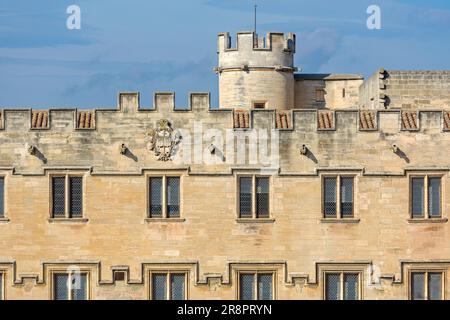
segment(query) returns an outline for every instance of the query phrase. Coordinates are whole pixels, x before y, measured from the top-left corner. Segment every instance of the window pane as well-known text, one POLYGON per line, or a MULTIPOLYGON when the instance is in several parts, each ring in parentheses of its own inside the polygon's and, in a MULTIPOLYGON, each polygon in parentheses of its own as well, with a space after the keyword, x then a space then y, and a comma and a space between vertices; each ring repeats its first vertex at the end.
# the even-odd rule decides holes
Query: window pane
POLYGON ((336 217, 336 187, 337 179, 335 178, 325 178, 324 181, 324 211, 325 217, 336 217))
POLYGON ((73 275, 72 276, 72 299, 75 300, 87 300, 87 275, 85 274, 75 274, 73 275))
POLYGON ((412 273, 411 278, 412 284, 412 295, 411 295, 413 300, 424 300, 425 298, 425 273, 412 273))
POLYGON ((184 300, 185 298, 185 274, 172 274, 171 277, 171 299, 174 300, 184 300))
POLYGON ((54 177, 52 180, 52 193, 53 201, 52 212, 54 217, 64 217, 65 215, 65 177, 54 177))
POLYGON ((0 218, 3 218, 4 216, 4 178, 2 177, 0 177, 0 218))
POLYGON ((431 178, 429 179, 428 188, 428 205, 429 215, 432 217, 440 217, 441 215, 441 202, 440 198, 441 188, 441 179, 439 178, 431 178))
POLYGON ((254 300, 255 298, 254 286, 255 276, 254 274, 241 274, 240 277, 240 300, 254 300))
POLYGON ((247 177, 244 177, 240 178, 240 217, 252 217, 252 178, 247 177))
POLYGON ((150 178, 150 207, 149 209, 150 217, 162 217, 162 178, 150 178))
POLYGON ((412 181, 412 213, 413 217, 421 217, 423 216, 424 196, 424 179, 422 178, 413 178, 412 181))
POLYGON ((340 274, 326 274, 326 300, 340 300, 340 274))
POLYGON ((256 178, 256 193, 257 191, 256 198, 257 196, 256 211, 257 217, 269 217, 269 178, 256 178))
POLYGON ((358 289, 359 283, 359 275, 357 274, 344 274, 344 300, 358 300, 359 292, 359 287, 358 289))
POLYGON ((69 178, 70 190, 70 216, 73 217, 81 217, 82 215, 82 196, 83 198, 82 189, 82 178, 80 177, 71 177, 69 178))
POLYGON ((345 177, 341 178, 341 206, 342 216, 345 217, 352 217, 353 215, 353 178, 351 178, 345 177))
POLYGON ((54 299, 57 300, 69 300, 68 289, 68 274, 55 274, 54 277, 54 285, 53 283, 54 289, 54 299))
POLYGON ((152 278, 152 296, 153 300, 166 300, 167 298, 166 294, 167 292, 167 276, 164 274, 154 274, 152 278))
POLYGON ((262 274, 258 275, 258 299, 261 300, 272 300, 272 274, 262 274))
POLYGON ((428 276, 428 299, 431 300, 441 300, 442 298, 442 273, 429 273, 428 276))
POLYGON ((180 179, 177 177, 171 177, 167 179, 167 216, 170 218, 175 217, 180 217, 180 208, 179 185, 180 179))

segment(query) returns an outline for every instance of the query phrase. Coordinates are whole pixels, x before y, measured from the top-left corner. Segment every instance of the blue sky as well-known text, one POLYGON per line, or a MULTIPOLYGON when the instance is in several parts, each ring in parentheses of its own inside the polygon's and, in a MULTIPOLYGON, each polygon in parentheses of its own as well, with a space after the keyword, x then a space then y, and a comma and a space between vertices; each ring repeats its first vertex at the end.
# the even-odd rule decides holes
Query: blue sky
MULTIPOLYGON (((186 106, 188 91, 211 91, 213 105, 217 105, 217 77, 211 70, 216 64, 216 37, 219 32, 227 31, 252 30, 253 1, 241 0, 191 0, 187 1, 159 0, 38 0, 0 0, 0 107, 75 107, 86 108, 115 106, 117 93, 121 91, 141 91, 141 105, 151 106, 153 91, 175 91, 177 105, 186 106), (81 30, 67 30, 66 25, 66 9, 71 3, 81 7, 81 30)), ((446 0, 327 0, 258 0, 258 34, 270 31, 296 32, 297 36, 296 66, 309 73, 358 73, 367 76, 382 66, 387 69, 450 69, 450 1, 446 0), (366 29, 367 7, 371 4, 380 5, 382 15, 382 30, 370 30, 366 29)))

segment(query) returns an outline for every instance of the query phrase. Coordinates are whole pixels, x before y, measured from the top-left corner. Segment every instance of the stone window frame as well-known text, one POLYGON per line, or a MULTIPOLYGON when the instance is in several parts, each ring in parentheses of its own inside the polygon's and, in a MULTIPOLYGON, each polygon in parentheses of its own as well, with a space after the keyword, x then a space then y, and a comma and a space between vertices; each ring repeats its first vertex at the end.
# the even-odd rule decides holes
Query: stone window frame
MULTIPOLYGON (((10 219, 8 217, 8 208, 7 204, 8 192, 8 188, 7 186, 8 182, 7 174, 1 173, 0 174, 0 179, 3 179, 3 211, 4 212, 0 213, 0 223, 6 223, 10 222, 10 219)), ((1 269, 0 271, 1 273, 1 269)))
MULTIPOLYGON (((55 300, 55 292, 54 288, 55 280, 55 275, 60 274, 68 275, 72 275, 76 270, 68 270, 68 268, 54 267, 49 270, 48 276, 49 274, 49 294, 50 300, 55 300)), ((93 289, 91 277, 91 269, 87 268, 80 268, 78 271, 82 274, 86 274, 86 300, 92 300, 93 294, 93 289)), ((71 290, 69 288, 69 300, 72 300, 71 294, 71 290)))
POLYGON ((245 173, 236 175, 236 222, 261 223, 270 223, 275 221, 273 214, 273 194, 272 190, 273 182, 273 175, 255 174, 243 174, 245 173), (257 217, 256 202, 257 193, 256 190, 256 178, 269 178, 269 193, 268 202, 269 200, 268 208, 269 212, 267 217, 257 217), (241 217, 240 210, 240 178, 252 178, 252 217, 241 217))
POLYGON ((0 269, 0 277, 1 281, 0 292, 0 301, 6 300, 6 270, 4 269, 0 269))
MULTIPOLYGON (((148 281, 148 300, 153 300, 153 275, 166 275, 167 277, 166 282, 167 280, 166 289, 166 296, 169 297, 171 296, 170 275, 177 274, 183 274, 185 278, 185 282, 184 286, 185 288, 184 296, 184 300, 189 300, 190 292, 189 288, 190 286, 190 270, 184 267, 177 268, 177 267, 172 268, 163 267, 159 268, 152 268, 147 271, 148 281)), ((165 300, 169 301, 172 299, 167 299, 165 300)))
POLYGON ((425 299, 423 300, 428 300, 428 273, 441 273, 442 281, 441 296, 441 300, 446 300, 446 296, 447 274, 447 269, 439 266, 433 267, 413 267, 408 268, 407 284, 406 288, 407 290, 407 294, 408 300, 413 300, 412 297, 413 292, 412 291, 413 288, 412 283, 412 273, 425 273, 425 281, 424 285, 425 295, 425 299))
POLYGON ((86 195, 87 197, 86 188, 86 175, 83 173, 61 172, 57 172, 49 174, 49 214, 50 216, 48 220, 52 223, 55 222, 74 222, 85 223, 89 221, 85 214, 86 210, 86 195), (77 177, 82 178, 82 212, 81 217, 70 217, 70 178, 77 177), (53 211, 53 178, 59 178, 65 178, 65 217, 55 217, 53 211))
POLYGON ((322 282, 322 300, 326 300, 327 295, 326 290, 326 278, 327 274, 340 274, 340 297, 339 301, 343 301, 344 289, 343 291, 344 285, 344 274, 358 274, 358 297, 357 301, 364 300, 364 270, 360 266, 350 267, 341 268, 337 266, 331 266, 322 270, 321 278, 322 282))
POLYGON ((359 174, 355 173, 326 173, 320 175, 321 183, 321 194, 320 198, 321 204, 321 221, 325 223, 359 223, 360 221, 358 214, 358 203, 356 195, 358 194, 357 191, 359 180, 359 174), (341 204, 341 178, 353 178, 353 213, 351 217, 345 217, 342 215, 341 204), (326 178, 336 178, 336 217, 326 217, 324 205, 325 201, 325 184, 324 182, 326 178))
POLYGON ((151 173, 145 175, 146 205, 146 211, 145 222, 184 222, 185 220, 183 212, 183 199, 184 193, 182 188, 183 184, 184 176, 180 173, 169 173, 171 174, 163 173, 151 173), (179 178, 179 217, 172 217, 174 218, 167 217, 167 178, 179 178), (150 198, 150 178, 162 178, 162 217, 151 217, 150 210, 151 199, 150 198))
POLYGON ((445 173, 416 172, 418 173, 414 173, 408 174, 408 216, 409 214, 408 222, 413 223, 418 223, 422 222, 427 223, 444 223, 448 222, 448 218, 444 214, 445 203, 444 199, 445 193, 445 188, 444 181, 445 173), (441 215, 438 217, 430 217, 429 213, 428 202, 429 195, 428 194, 428 186, 430 178, 440 178, 440 211, 441 215), (412 182, 413 178, 424 178, 423 211, 423 216, 419 217, 413 217, 412 206, 413 199, 412 192, 413 194, 412 182))
MULTIPOLYGON (((240 297, 241 286, 240 279, 242 274, 249 274, 254 275, 256 279, 259 274, 263 274, 266 275, 270 274, 272 277, 272 301, 277 299, 277 279, 278 277, 277 270, 271 267, 263 268, 245 267, 241 267, 236 270, 235 277, 236 275, 236 300, 241 300, 240 297)), ((257 300, 258 288, 258 283, 259 282, 255 281, 255 289, 256 297, 255 301, 263 301, 258 299, 257 300)))

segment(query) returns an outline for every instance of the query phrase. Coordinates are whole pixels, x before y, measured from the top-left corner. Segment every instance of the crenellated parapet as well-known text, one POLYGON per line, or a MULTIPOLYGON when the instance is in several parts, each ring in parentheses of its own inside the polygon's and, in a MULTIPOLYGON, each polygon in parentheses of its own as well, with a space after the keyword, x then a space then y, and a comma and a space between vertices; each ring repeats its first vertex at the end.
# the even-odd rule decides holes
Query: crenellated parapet
POLYGON ((264 109, 221 109, 210 107, 210 93, 193 93, 189 95, 187 107, 177 107, 175 103, 175 92, 154 92, 152 107, 144 107, 140 105, 140 94, 136 92, 124 92, 118 94, 118 103, 116 108, 102 109, 52 109, 46 110, 24 109, 0 109, 0 128, 2 132, 27 130, 31 131, 56 132, 70 128, 76 131, 94 131, 98 129, 98 123, 106 119, 114 124, 114 112, 118 122, 124 114, 128 116, 130 123, 153 122, 163 117, 189 121, 193 120, 209 122, 216 119, 217 129, 250 130, 263 127, 269 130, 294 131, 299 129, 312 128, 318 132, 331 132, 349 129, 362 132, 371 131, 383 131, 383 127, 388 127, 391 132, 426 132, 430 129, 446 132, 450 132, 450 110, 427 109, 411 110, 391 109, 387 110, 345 109, 322 110, 318 109, 296 109, 288 110, 264 109), (356 128, 348 128, 351 119, 357 117, 356 128), (258 123, 262 116, 271 119, 268 123, 258 123), (310 119, 307 125, 303 119, 310 119), (428 121, 432 117, 438 121, 428 121))

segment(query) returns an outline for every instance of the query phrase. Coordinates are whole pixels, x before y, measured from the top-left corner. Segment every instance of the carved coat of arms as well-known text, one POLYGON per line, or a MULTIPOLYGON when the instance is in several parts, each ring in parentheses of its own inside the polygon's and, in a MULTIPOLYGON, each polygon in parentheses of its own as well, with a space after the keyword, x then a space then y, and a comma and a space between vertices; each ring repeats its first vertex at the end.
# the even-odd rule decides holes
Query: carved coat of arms
POLYGON ((178 134, 175 133, 168 120, 163 119, 158 122, 156 129, 151 129, 148 133, 150 140, 148 144, 148 150, 153 151, 160 161, 168 161, 172 160, 172 155, 174 151, 174 147, 180 142, 181 138, 178 134))

